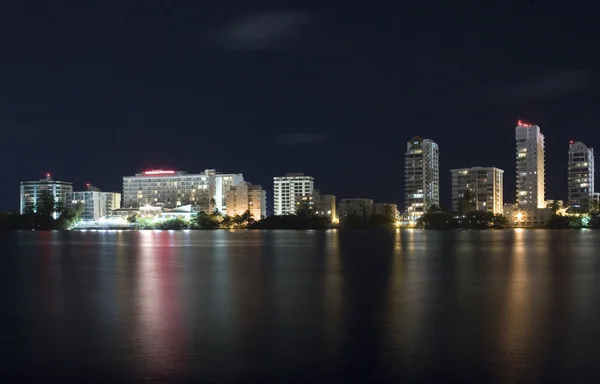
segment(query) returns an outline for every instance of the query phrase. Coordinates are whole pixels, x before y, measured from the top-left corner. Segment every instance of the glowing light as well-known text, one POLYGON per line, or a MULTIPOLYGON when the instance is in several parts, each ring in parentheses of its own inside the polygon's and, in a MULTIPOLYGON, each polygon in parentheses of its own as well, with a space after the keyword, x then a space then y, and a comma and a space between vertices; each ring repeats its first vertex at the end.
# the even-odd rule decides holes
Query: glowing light
POLYGON ((151 170, 149 171, 145 171, 144 174, 147 175, 154 175, 171 174, 175 174, 175 171, 173 170, 151 170))
POLYGON ((90 187, 92 185, 90 183, 86 183, 86 187, 90 187))
POLYGON ((517 124, 520 126, 529 127, 532 125, 521 120, 518 120, 517 124))
POLYGON ((48 172, 46 175, 47 178, 50 178, 51 176, 50 172, 49 174, 48 172))
POLYGON ((522 221, 524 216, 523 213, 519 212, 516 215, 516 219, 518 222, 522 221))

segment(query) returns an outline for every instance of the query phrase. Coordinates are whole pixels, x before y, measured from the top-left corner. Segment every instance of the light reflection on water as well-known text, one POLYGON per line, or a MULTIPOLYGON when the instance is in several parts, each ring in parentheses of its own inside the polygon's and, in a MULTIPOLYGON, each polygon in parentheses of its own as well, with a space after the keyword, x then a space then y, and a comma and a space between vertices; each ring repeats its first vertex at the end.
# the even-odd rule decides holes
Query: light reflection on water
POLYGON ((23 232, 3 235, 0 252, 3 256, 1 301, 7 315, 0 318, 1 329, 15 329, 1 338, 4 360, 0 369, 8 378, 101 381, 158 380, 328 382, 406 381, 455 382, 581 380, 594 383, 600 376, 595 366, 600 354, 599 335, 600 234, 593 231, 531 231, 523 230, 442 232, 400 229, 388 232, 300 231, 232 231, 50 232, 23 232))

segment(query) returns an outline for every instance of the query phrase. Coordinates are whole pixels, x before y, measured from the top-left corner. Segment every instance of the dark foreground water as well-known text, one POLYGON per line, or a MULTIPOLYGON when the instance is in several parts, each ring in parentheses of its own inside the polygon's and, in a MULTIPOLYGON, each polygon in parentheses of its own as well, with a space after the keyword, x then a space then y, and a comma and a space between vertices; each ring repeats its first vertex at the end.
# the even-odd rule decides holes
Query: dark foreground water
POLYGON ((242 231, 188 232, 151 231, 143 232, 42 232, 0 233, 0 383, 37 381, 50 382, 213 382, 290 383, 447 382, 466 383, 501 382, 600 382, 600 232, 578 231, 513 230, 477 232, 444 232, 410 230, 391 232, 242 231))

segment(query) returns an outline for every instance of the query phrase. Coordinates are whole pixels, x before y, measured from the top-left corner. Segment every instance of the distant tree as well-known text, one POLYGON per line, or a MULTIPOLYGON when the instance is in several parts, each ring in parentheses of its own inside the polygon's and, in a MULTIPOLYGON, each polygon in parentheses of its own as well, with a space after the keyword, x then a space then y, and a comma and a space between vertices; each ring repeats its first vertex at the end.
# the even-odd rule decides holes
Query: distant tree
POLYGON ((127 222, 131 224, 136 223, 138 221, 139 215, 133 214, 135 215, 131 215, 126 218, 127 222))
POLYGON ((214 213, 213 214, 209 214, 205 212, 200 212, 196 215, 194 227, 198 229, 206 229, 204 230, 213 229, 218 229, 222 218, 214 213))
POLYGON ((553 215, 556 215, 558 211, 561 207, 560 201, 554 200, 550 206, 553 215))
POLYGON ((55 209, 56 203, 53 194, 48 191, 44 190, 38 194, 37 201, 35 208, 36 215, 47 216, 53 216, 55 209))
POLYGON ((464 215, 468 213, 476 210, 476 207, 474 199, 474 195, 470 189, 465 189, 462 194, 458 201, 457 207, 459 215, 464 215))

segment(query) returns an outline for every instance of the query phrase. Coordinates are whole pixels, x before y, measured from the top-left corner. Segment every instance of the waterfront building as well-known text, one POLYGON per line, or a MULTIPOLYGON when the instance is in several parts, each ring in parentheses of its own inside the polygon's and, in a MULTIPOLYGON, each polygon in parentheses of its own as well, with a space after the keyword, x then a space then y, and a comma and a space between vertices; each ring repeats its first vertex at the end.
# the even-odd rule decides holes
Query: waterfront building
POLYGON ((102 217, 108 216, 111 211, 121 208, 121 193, 103 192, 97 188, 89 184, 86 185, 87 191, 71 192, 67 193, 65 202, 68 207, 72 207, 76 205, 81 204, 83 208, 81 219, 85 221, 97 221, 102 217))
POLYGON ((594 186, 594 153, 592 148, 588 148, 585 144, 579 141, 575 142, 571 141, 569 147, 568 176, 568 204, 571 210, 575 210, 582 213, 590 210, 593 197, 595 191, 594 186))
POLYGON ((192 205, 195 210, 210 212, 216 209, 222 212, 226 211, 225 195, 228 190, 243 181, 243 176, 239 174, 224 174, 218 173, 213 169, 208 169, 199 174, 189 174, 185 171, 161 170, 151 170, 139 173, 134 176, 123 176, 123 206, 127 208, 138 208, 144 206, 158 206, 170 209, 185 205, 192 205))
POLYGON ((304 173, 289 173, 282 177, 274 177, 274 182, 273 205, 274 215, 279 215, 294 214, 296 210, 296 197, 301 196, 307 196, 313 193, 314 187, 314 178, 303 174, 304 173))
POLYGON ((336 199, 334 195, 328 195, 322 194, 315 188, 311 194, 303 196, 296 196, 295 199, 296 212, 302 208, 306 208, 314 214, 326 217, 330 219, 332 223, 337 222, 336 203, 336 199))
POLYGON ((348 216, 357 216, 362 218, 366 218, 370 217, 373 213, 373 199, 357 198, 345 198, 340 201, 338 208, 339 221, 343 222, 348 216))
POLYGON ((503 214, 503 170, 492 167, 482 167, 478 166, 473 168, 451 169, 452 179, 452 207, 453 211, 461 213, 467 213, 463 211, 477 211, 490 212, 496 214, 503 214), (461 203, 465 201, 465 196, 470 196, 468 203, 469 207, 467 210, 461 203))
MULTIPOLYGON (((22 214, 28 211, 34 211, 36 206, 38 203, 38 198, 44 193, 50 194, 54 199, 55 203, 66 203, 66 198, 68 193, 72 192, 72 183, 69 182, 53 180, 51 174, 47 173, 45 179, 41 179, 36 181, 24 181, 20 183, 20 213, 22 214)), ((55 212, 54 216, 56 219, 57 215, 55 212)))
POLYGON ((229 216, 241 215, 248 210, 256 221, 266 216, 266 191, 259 185, 253 185, 248 182, 240 182, 237 186, 233 186, 226 194, 226 214, 229 216))
POLYGON ((541 209, 545 208, 545 183, 544 146, 544 138, 539 126, 529 124, 519 121, 515 130, 516 144, 516 189, 517 193, 516 200, 521 210, 533 211, 535 209, 541 209))
POLYGON ((405 204, 406 216, 413 220, 424 214, 433 205, 439 206, 439 149, 438 144, 429 139, 423 139, 419 137, 413 137, 407 144, 407 149, 405 155, 405 204))
POLYGON ((389 215, 393 217, 395 221, 396 220, 398 219, 398 209, 396 204, 386 203, 374 203, 373 206, 373 212, 374 214, 383 215, 389 215))

